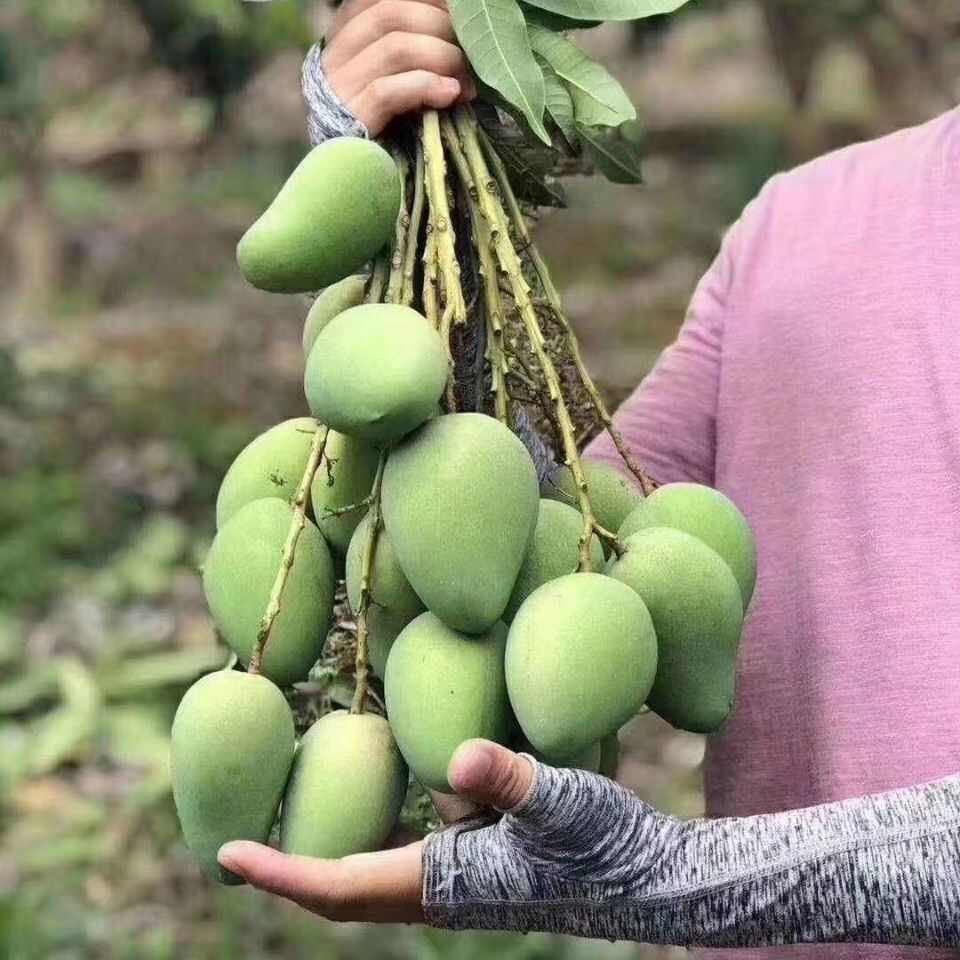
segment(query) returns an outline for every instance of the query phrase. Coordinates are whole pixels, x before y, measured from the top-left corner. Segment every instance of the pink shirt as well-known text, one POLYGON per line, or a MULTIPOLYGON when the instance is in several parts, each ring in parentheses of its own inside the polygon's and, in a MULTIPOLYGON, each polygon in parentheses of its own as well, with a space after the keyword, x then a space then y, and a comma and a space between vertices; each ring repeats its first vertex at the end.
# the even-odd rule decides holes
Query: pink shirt
MULTIPOLYGON (((709 815, 746 815, 795 808, 919 783, 960 771, 960 108, 922 126, 834 153, 772 180, 727 234, 718 258, 699 285, 679 338, 618 413, 619 424, 638 456, 661 482, 687 480, 714 485, 740 505, 758 537, 759 579, 741 646, 736 709, 724 732, 710 738, 705 771, 709 815)), ((922 949, 822 946, 710 953, 723 960, 792 957, 883 960, 957 957, 953 952, 922 949)), ((589 455, 617 462, 611 443, 601 438, 589 455)))

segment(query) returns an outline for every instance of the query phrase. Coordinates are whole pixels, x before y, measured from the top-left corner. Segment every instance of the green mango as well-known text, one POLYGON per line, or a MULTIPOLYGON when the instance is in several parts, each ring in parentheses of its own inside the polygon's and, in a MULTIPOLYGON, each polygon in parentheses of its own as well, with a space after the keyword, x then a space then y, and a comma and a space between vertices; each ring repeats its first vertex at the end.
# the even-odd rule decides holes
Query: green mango
POLYGON ((365 507, 337 515, 327 513, 363 501, 371 494, 380 456, 375 449, 358 439, 330 430, 324 447, 324 458, 314 476, 311 488, 311 506, 317 526, 339 559, 345 555, 354 531, 366 513, 365 507))
POLYGON ((396 304, 362 304, 337 315, 319 334, 308 357, 304 383, 310 412, 337 430, 381 447, 390 446, 434 415, 446 384, 449 370, 444 340, 426 318, 411 308, 396 304))
POLYGON ((676 529, 650 527, 626 538, 624 555, 610 567, 610 576, 635 589, 650 611, 658 641, 659 657, 656 679, 648 700, 650 707, 673 726, 696 733, 711 733, 725 722, 734 702, 736 660, 743 619, 741 594, 736 579, 721 556, 696 537, 676 529))
MULTIPOLYGON (((573 508, 556 500, 542 499, 540 503, 536 527, 503 617, 504 622, 510 624, 522 603, 536 588, 553 579, 576 571, 579 563, 579 539, 583 531, 583 520, 581 514, 573 508)), ((590 555, 595 571, 603 566, 603 550, 599 540, 595 535, 591 538, 590 555)))
POLYGON ((615 732, 600 742, 600 757, 597 772, 611 779, 616 779, 620 756, 620 742, 615 732))
POLYGON ((303 417, 288 420, 273 426, 250 442, 236 457, 224 477, 218 493, 216 505, 216 524, 219 529, 242 507, 253 500, 275 497, 292 504, 305 469, 317 424, 312 418, 303 417))
MULTIPOLYGON (((622 471, 602 461, 583 460, 582 465, 595 518, 602 527, 611 532, 616 532, 628 514, 643 502, 642 490, 622 471)), ((544 497, 565 503, 579 510, 579 504, 576 487, 569 467, 559 466, 543 481, 541 493, 544 497)), ((605 543, 603 547, 605 555, 609 555, 609 548, 605 543)))
POLYGON ((239 839, 266 843, 275 819, 294 756, 295 741, 294 724, 289 706, 280 690, 264 676, 226 670, 204 675, 187 690, 176 711, 171 734, 171 775, 174 801, 185 840, 207 874, 224 884, 241 884, 244 880, 217 864, 217 852, 223 844, 239 839))
MULTIPOLYGON (((217 533, 203 567, 203 584, 207 602, 218 630, 244 664, 249 662, 280 564, 294 511, 280 499, 258 499, 242 507, 217 533)), ((262 673, 282 687, 306 679, 308 672, 319 657, 332 616, 335 582, 333 565, 328 546, 317 528, 307 519, 298 540, 282 598, 282 602, 263 656, 262 673)))
POLYGON ((658 488, 624 520, 618 531, 619 539, 624 540, 640 530, 651 527, 669 527, 681 530, 696 537, 720 554, 730 567, 740 586, 744 611, 748 608, 755 586, 757 571, 756 544, 750 527, 743 515, 732 501, 720 492, 708 486, 690 483, 673 483, 658 488))
POLYGON ((642 707, 653 684, 657 667, 657 645, 653 623, 642 599, 626 585, 598 573, 574 573, 548 582, 533 592, 521 606, 509 630, 505 666, 510 702, 525 736, 538 752, 558 760, 573 758, 616 731, 642 707))
POLYGON ((237 260, 244 277, 257 288, 276 293, 298 293, 319 290, 356 272, 392 240, 400 207, 400 180, 397 168, 389 153, 375 142, 360 138, 336 137, 312 149, 301 161, 262 216, 247 230, 237 246, 237 260))
POLYGON ((573 769, 579 769, 589 772, 598 772, 601 760, 601 746, 599 742, 590 745, 581 753, 574 757, 564 760, 555 760, 545 755, 523 738, 515 748, 517 752, 529 754, 539 761, 554 767, 573 769))
POLYGON ((452 628, 469 633, 484 633, 503 616, 535 527, 539 505, 536 469, 523 443, 498 420, 478 413, 461 413, 438 417, 428 423, 391 452, 383 474, 382 499, 384 520, 400 564, 413 588, 432 612, 452 628))
POLYGON ((506 744, 513 728, 504 675, 504 650, 507 628, 500 622, 483 636, 466 635, 448 627, 431 612, 424 612, 403 629, 391 648, 386 667, 384 685, 388 718, 401 752, 416 777, 425 787, 444 793, 453 792, 447 780, 447 767, 456 748, 467 739, 482 738, 506 744))
POLYGON ((280 847, 285 853, 322 858, 336 858, 381 849, 395 825, 403 803, 408 783, 407 768, 385 718, 374 714, 352 714, 342 710, 324 715, 311 726, 300 743, 283 800, 280 824, 280 847))
POLYGON ((308 313, 305 321, 302 340, 304 356, 308 357, 311 349, 318 335, 334 317, 349 308, 363 303, 366 288, 367 276, 363 274, 355 274, 337 282, 326 288, 317 296, 308 313))
MULTIPOLYGON (((404 627, 425 609, 423 603, 410 585, 400 566, 386 530, 381 527, 378 533, 371 572, 371 592, 372 602, 367 611, 368 645, 369 661, 376 675, 383 678, 388 653, 394 641, 404 627)), ((370 519, 369 514, 360 523, 351 539, 346 559, 346 588, 351 609, 356 613, 360 603, 363 556, 369 535, 370 519)))

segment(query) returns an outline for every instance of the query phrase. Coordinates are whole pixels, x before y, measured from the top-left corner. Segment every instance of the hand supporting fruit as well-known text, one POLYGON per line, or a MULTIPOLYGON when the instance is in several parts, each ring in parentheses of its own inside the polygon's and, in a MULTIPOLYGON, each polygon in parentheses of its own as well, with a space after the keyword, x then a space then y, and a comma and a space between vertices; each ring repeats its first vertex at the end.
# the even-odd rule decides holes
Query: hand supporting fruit
POLYGON ((421 108, 443 109, 473 98, 477 92, 466 59, 459 47, 443 0, 348 0, 341 8, 327 36, 320 63, 326 85, 333 96, 325 99, 331 122, 326 136, 357 132, 348 128, 350 115, 364 127, 369 136, 377 136, 394 117, 421 108), (344 108, 349 116, 340 118, 337 130, 337 108, 344 108))
POLYGON ((908 789, 800 810, 748 818, 681 821, 656 811, 607 778, 577 770, 557 770, 487 742, 474 741, 462 746, 450 763, 449 778, 461 795, 508 812, 495 824, 479 819, 465 820, 402 849, 329 860, 287 857, 254 843, 229 844, 220 851, 220 863, 256 886, 280 894, 330 919, 382 922, 419 921, 450 928, 533 930, 665 944, 750 947, 805 942, 861 942, 956 946, 960 941, 960 864, 955 855, 960 836, 960 776, 908 789))

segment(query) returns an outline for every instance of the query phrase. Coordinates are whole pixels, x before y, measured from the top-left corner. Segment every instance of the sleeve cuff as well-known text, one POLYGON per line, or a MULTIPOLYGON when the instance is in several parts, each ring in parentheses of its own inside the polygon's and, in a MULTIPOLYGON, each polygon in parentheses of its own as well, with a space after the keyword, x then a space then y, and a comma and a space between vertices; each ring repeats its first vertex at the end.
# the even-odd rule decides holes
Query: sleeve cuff
POLYGON ((307 109, 307 125, 311 143, 317 145, 336 137, 349 136, 369 139, 369 132, 364 124, 354 116, 329 85, 321 61, 323 46, 321 42, 313 45, 304 60, 302 71, 302 90, 307 109))

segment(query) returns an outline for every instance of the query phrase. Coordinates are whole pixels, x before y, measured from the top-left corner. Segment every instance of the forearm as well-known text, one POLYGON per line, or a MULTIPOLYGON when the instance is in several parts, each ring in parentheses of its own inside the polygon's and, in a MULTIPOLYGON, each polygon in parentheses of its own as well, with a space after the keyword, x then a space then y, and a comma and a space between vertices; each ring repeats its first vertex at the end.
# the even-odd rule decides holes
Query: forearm
POLYGON ((537 930, 663 944, 749 947, 804 942, 865 942, 952 946, 960 943, 960 776, 903 791, 784 813, 741 819, 680 821, 657 813, 624 790, 598 777, 543 767, 529 807, 490 828, 457 825, 430 838, 425 849, 424 903, 429 923, 446 927, 537 930))

